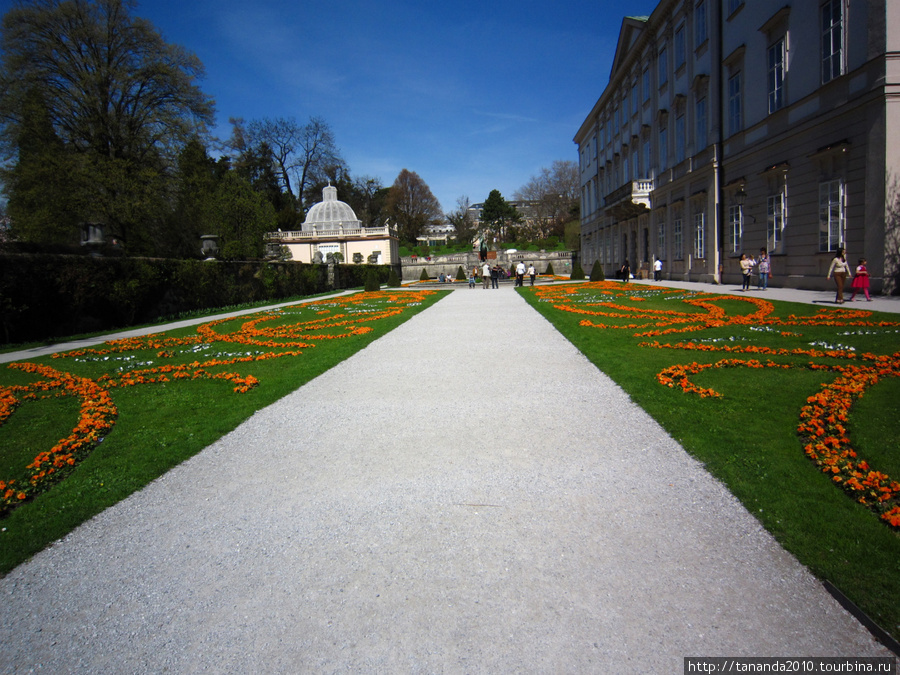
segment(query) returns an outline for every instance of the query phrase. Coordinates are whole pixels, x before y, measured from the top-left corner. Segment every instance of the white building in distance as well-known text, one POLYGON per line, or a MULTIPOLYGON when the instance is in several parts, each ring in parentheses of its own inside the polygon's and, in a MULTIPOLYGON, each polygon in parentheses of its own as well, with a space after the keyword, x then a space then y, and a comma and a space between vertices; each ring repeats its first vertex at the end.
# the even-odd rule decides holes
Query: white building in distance
POLYGON ((397 229, 388 224, 383 227, 363 227, 350 205, 337 199, 337 188, 330 185, 323 188, 323 201, 315 204, 311 207, 299 231, 273 232, 267 235, 268 244, 279 244, 289 248, 293 260, 306 263, 327 262, 329 255, 339 253, 344 263, 396 264, 400 262, 397 229))

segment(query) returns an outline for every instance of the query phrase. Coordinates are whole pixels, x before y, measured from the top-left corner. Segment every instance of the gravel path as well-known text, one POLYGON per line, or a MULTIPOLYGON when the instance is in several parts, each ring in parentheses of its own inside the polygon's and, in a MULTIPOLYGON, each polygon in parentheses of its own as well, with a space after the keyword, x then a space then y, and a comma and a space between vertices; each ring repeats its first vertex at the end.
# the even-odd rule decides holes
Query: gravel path
POLYGON ((889 656, 723 487, 513 291, 457 291, 317 379, 251 418, 238 429, 130 498, 101 514, 0 581, 0 672, 96 673, 501 672, 681 673, 683 656, 889 656))

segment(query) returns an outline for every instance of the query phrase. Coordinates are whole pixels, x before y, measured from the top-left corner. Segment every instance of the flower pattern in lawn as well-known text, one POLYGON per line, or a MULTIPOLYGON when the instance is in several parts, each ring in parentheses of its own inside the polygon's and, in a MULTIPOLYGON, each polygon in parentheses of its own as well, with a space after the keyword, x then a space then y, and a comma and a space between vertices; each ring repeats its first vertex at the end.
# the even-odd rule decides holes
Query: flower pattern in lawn
POLYGON ((119 388, 184 380, 211 379, 230 382, 235 393, 246 393, 260 384, 254 375, 234 372, 225 368, 281 358, 298 357, 318 344, 367 334, 374 329, 368 324, 401 314, 407 307, 418 306, 431 290, 397 292, 379 291, 316 301, 279 310, 248 315, 237 330, 227 330, 236 319, 213 320, 197 327, 195 334, 183 337, 149 336, 109 341, 100 347, 55 354, 54 359, 72 359, 100 363, 111 358, 110 366, 123 363, 134 367, 119 367, 94 379, 82 377, 47 366, 24 362, 11 363, 9 367, 38 377, 27 385, 0 386, 0 428, 23 402, 56 397, 77 397, 80 401, 80 416, 71 433, 46 451, 40 452, 18 477, 0 480, 0 517, 69 474, 114 427, 118 412, 109 391, 119 388), (253 347, 252 351, 219 352, 204 360, 156 365, 154 359, 132 359, 115 356, 132 352, 154 351, 156 359, 167 360, 201 353, 214 344, 253 347), (301 319, 310 315, 316 317, 290 322, 295 316, 301 319))
MULTIPOLYGON (((669 366, 656 375, 660 384, 705 398, 721 396, 714 390, 693 383, 693 375, 712 368, 800 368, 837 373, 835 379, 809 398, 800 412, 800 423, 797 428, 806 455, 826 474, 857 501, 871 509, 892 528, 900 529, 900 484, 885 473, 872 469, 866 461, 857 457, 847 433, 848 414, 853 403, 882 378, 900 376, 900 351, 887 355, 859 353, 852 347, 819 342, 809 344, 811 348, 776 348, 747 344, 718 344, 726 339, 708 341, 642 342, 638 345, 647 348, 726 353, 730 356, 712 363, 688 363, 669 366), (786 362, 773 361, 778 357, 786 358, 786 362), (797 357, 810 360, 799 363, 797 357)), ((585 284, 535 288, 534 292, 540 301, 551 303, 554 309, 588 317, 579 322, 584 328, 635 330, 635 337, 649 337, 696 332, 718 327, 748 326, 755 331, 777 332, 786 337, 800 337, 799 333, 782 330, 782 327, 817 326, 866 328, 855 332, 861 334, 877 329, 897 331, 900 322, 873 321, 871 312, 860 310, 821 310, 807 317, 793 315, 783 318, 774 315, 774 305, 764 299, 744 296, 712 295, 657 288, 650 289, 642 296, 634 296, 635 288, 623 292, 618 282, 594 282, 585 284), (689 307, 683 310, 664 310, 632 305, 636 301, 652 297, 679 300, 689 307), (751 303, 750 313, 729 313, 719 303, 725 300, 751 303)))

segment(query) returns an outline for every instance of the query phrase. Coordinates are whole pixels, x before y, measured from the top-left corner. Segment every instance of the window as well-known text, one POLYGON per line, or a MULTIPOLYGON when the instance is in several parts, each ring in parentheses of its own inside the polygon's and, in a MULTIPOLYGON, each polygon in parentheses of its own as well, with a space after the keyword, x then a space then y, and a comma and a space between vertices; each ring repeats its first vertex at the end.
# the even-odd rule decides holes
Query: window
POLYGON ((683 113, 675 117, 675 148, 676 156, 675 161, 677 164, 685 160, 685 147, 686 143, 685 136, 685 118, 683 113))
POLYGON ((732 135, 738 132, 742 129, 741 101, 741 73, 737 72, 728 79, 728 114, 729 134, 732 135))
POLYGON ((784 85, 785 63, 785 40, 782 38, 769 47, 767 51, 767 59, 768 73, 767 78, 768 100, 768 112, 770 114, 780 109, 784 106, 784 85))
POLYGON ((629 167, 629 161, 627 152, 627 148, 623 156, 623 184, 630 180, 629 167))
POLYGON ((635 146, 632 152, 632 161, 633 173, 632 178, 636 181, 640 179, 640 174, 639 155, 638 148, 635 146))
POLYGON ((783 234, 785 226, 786 215, 785 204, 785 195, 783 191, 778 194, 769 196, 767 202, 767 247, 770 251, 778 253, 783 252, 783 234))
POLYGON ((667 74, 668 68, 666 47, 664 46, 659 50, 658 61, 658 77, 659 87, 663 87, 667 82, 667 74))
POLYGON ((657 225, 657 257, 661 259, 665 259, 665 246, 666 242, 665 231, 665 222, 663 221, 657 225))
POLYGON ((683 24, 678 28, 676 29, 674 37, 674 67, 676 71, 684 66, 686 57, 685 54, 685 29, 683 24))
POLYGON ((644 177, 648 178, 652 178, 651 161, 651 157, 652 145, 646 138, 643 144, 643 157, 644 177))
POLYGON ((728 15, 730 15, 737 11, 744 4, 744 0, 728 0, 727 4, 728 10, 727 8, 728 15))
POLYGON ((822 28, 822 83, 824 84, 843 74, 843 0, 826 0, 821 6, 822 28))
POLYGON ((662 126, 659 131, 659 168, 661 172, 667 168, 667 130, 665 126, 662 126))
POLYGON ((707 17, 707 5, 705 0, 700 0, 697 5, 695 11, 695 21, 696 25, 695 36, 695 48, 699 48, 702 44, 706 42, 708 38, 707 17))
POLYGON ((638 89, 638 85, 636 79, 632 86, 631 93, 631 100, 632 108, 631 112, 633 116, 638 113, 639 108, 638 89))
POLYGON ((613 135, 617 135, 619 131, 619 113, 618 109, 614 109, 612 117, 613 117, 613 135))
POLYGON ((620 121, 623 131, 625 130, 628 121, 628 117, 629 105, 627 93, 623 97, 622 104, 620 110, 621 119, 620 121))
POLYGON ((705 97, 696 101, 695 121, 696 125, 695 136, 695 152, 707 146, 707 101, 705 97))
POLYGON ((844 192, 844 185, 841 179, 820 183, 819 188, 819 251, 833 251, 844 245, 845 217, 844 192))
POLYGON ((729 253, 738 254, 742 251, 743 217, 743 210, 740 205, 734 204, 729 206, 728 225, 728 241, 729 253))
POLYGON ((644 103, 650 101, 651 91, 650 75, 649 68, 643 70, 642 78, 643 98, 644 103))
POLYGON ((694 214, 693 256, 698 259, 702 259, 706 257, 705 253, 705 214, 702 210, 694 214))
POLYGON ((673 252, 675 260, 683 260, 683 227, 681 215, 678 212, 673 220, 673 252))

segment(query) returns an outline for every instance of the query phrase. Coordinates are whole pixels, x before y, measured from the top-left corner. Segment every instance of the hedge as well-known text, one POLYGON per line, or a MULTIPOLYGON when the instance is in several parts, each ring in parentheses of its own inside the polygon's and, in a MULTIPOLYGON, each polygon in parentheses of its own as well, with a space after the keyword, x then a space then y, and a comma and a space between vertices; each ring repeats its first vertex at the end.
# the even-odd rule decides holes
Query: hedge
POLYGON ((389 266, 337 265, 330 284, 327 266, 290 262, 231 262, 138 258, 118 258, 35 254, 31 255, 0 255, 0 344, 28 342, 120 328, 177 316, 182 313, 314 294, 339 289, 363 286, 369 269, 373 269, 383 283, 391 272, 389 266))

